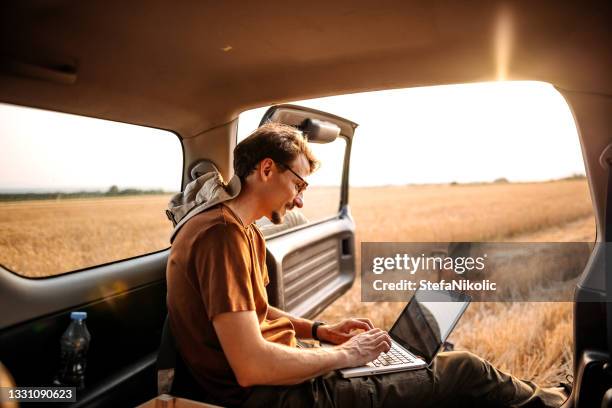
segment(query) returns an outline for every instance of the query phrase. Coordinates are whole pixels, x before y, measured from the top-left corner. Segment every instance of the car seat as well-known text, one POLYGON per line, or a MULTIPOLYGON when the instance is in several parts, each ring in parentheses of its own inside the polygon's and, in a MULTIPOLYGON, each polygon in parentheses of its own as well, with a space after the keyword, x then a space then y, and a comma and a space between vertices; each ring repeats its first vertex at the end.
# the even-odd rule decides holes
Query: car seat
POLYGON ((170 326, 168 316, 166 316, 163 327, 161 341, 157 358, 157 385, 158 395, 165 394, 170 394, 174 396, 199 401, 205 402, 207 398, 205 393, 194 378, 179 352, 176 346, 175 340, 170 326))

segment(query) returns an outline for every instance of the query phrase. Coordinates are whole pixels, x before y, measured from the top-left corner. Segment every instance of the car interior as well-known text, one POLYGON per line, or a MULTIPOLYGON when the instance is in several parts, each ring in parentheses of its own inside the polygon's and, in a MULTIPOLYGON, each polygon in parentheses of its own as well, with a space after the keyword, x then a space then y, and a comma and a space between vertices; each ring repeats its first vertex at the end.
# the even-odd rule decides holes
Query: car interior
MULTIPOLYGON (((267 236, 267 260, 271 282, 268 291, 270 303, 302 317, 314 317, 349 289, 356 278, 355 225, 351 216, 348 191, 350 155, 357 124, 334 114, 289 104, 295 100, 368 91, 502 80, 535 80, 552 84, 564 97, 571 110, 578 131, 596 219, 597 243, 574 294, 574 381, 571 397, 563 407, 612 406, 612 376, 610 351, 612 347, 612 284, 606 264, 612 261, 605 245, 612 237, 612 178, 609 171, 612 158, 612 3, 603 1, 570 2, 548 1, 531 2, 473 1, 308 2, 289 4, 275 0, 263 2, 214 1, 109 1, 6 1, 0 4, 0 102, 169 131, 179 138, 183 155, 181 189, 191 181, 192 168, 205 160, 213 163, 227 181, 232 176, 232 151, 237 142, 238 115, 248 109, 273 105, 260 120, 274 120, 304 128, 314 143, 325 144, 343 138, 342 179, 337 211, 330 217, 267 236)), ((0 360, 19 387, 49 385, 59 361, 58 342, 73 310, 87 311, 89 329, 94 334, 88 355, 87 386, 71 406, 136 406, 157 396, 157 359, 166 313, 165 271, 170 242, 164 249, 50 277, 30 278, 18 275, 0 263, 0 360)), ((139 153, 147 155, 146 144, 139 153)))

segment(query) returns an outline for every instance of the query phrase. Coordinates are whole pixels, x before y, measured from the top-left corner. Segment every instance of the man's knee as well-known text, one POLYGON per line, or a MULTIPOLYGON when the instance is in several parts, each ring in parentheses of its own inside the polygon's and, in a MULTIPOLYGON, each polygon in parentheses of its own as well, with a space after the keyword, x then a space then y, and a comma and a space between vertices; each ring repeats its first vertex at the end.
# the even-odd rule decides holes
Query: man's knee
POLYGON ((476 355, 468 351, 452 351, 454 352, 441 353, 439 357, 442 368, 450 374, 457 377, 479 375, 483 373, 486 369, 486 362, 476 355))
POLYGON ((465 351, 440 352, 434 362, 435 392, 440 395, 441 400, 453 400, 460 397, 470 398, 474 388, 483 382, 483 378, 486 378, 486 366, 482 359, 472 353, 465 351))

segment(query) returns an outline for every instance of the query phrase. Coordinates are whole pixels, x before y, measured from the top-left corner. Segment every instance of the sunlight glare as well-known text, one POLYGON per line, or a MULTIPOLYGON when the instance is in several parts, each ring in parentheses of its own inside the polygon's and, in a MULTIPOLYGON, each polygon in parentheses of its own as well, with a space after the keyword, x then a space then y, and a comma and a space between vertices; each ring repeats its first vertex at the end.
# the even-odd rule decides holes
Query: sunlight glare
POLYGON ((497 77, 497 81, 504 81, 508 79, 508 68, 512 49, 513 35, 513 20, 509 8, 502 6, 499 10, 496 22, 494 41, 495 53, 496 57, 497 77))

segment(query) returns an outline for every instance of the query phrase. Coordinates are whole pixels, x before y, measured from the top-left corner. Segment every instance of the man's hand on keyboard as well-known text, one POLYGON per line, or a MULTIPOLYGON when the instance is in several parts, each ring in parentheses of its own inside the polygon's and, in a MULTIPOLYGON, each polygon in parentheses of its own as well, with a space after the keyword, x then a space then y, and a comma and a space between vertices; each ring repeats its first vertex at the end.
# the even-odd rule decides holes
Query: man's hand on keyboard
POLYGON ((347 356, 347 367, 354 367, 366 364, 378 357, 381 353, 385 353, 389 351, 391 346, 391 339, 387 332, 377 328, 355 335, 338 347, 346 352, 347 356))
POLYGON ((374 329, 372 322, 366 318, 352 318, 348 319, 345 319, 338 323, 334 324, 319 326, 318 331, 318 337, 323 341, 335 344, 340 344, 345 342, 357 334, 366 331, 374 329))

